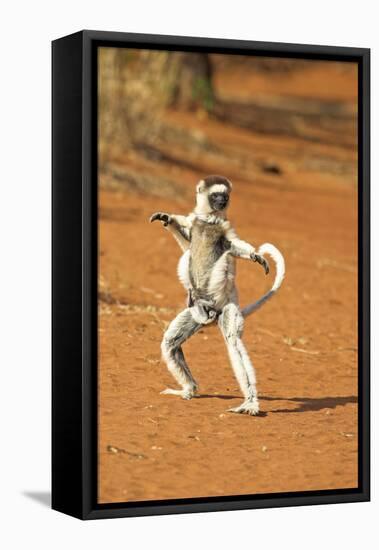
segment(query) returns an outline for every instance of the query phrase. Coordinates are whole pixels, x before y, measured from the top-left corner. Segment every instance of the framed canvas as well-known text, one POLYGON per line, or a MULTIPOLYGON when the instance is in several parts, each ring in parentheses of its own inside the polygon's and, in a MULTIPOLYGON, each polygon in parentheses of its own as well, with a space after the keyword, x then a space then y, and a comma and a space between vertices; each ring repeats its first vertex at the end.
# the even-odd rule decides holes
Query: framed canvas
POLYGON ((369 308, 369 53, 368 49, 88 31, 83 31, 52 42, 53 149, 53 267, 52 508, 83 519, 365 501, 369 500, 370 461, 369 308))

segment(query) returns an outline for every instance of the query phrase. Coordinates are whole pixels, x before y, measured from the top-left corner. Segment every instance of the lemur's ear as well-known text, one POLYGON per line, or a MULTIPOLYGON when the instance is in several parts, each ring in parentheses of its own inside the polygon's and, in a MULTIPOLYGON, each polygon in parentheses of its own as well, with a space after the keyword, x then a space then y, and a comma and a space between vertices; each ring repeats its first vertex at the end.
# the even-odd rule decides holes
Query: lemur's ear
POLYGON ((197 193, 201 193, 203 192, 205 188, 205 184, 204 180, 200 180, 197 185, 196 188, 197 193))

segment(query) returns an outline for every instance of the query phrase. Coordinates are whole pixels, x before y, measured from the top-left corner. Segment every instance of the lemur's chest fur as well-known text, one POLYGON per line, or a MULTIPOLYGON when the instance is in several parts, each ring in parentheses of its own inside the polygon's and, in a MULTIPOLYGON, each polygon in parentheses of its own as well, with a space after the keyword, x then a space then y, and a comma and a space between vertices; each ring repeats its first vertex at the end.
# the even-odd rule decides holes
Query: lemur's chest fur
POLYGON ((193 223, 191 230, 190 261, 190 275, 191 283, 196 291, 205 292, 214 266, 218 259, 232 246, 225 236, 225 229, 222 223, 210 223, 197 218, 193 223))

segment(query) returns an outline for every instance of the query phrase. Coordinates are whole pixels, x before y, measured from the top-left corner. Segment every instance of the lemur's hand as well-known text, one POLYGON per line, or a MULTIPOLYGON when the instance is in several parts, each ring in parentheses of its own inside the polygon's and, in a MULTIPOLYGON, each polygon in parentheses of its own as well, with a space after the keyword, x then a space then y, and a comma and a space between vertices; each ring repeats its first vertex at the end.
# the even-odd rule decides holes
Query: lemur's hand
POLYGON ((158 213, 154 213, 150 218, 150 222, 152 222, 156 220, 162 221, 164 226, 168 226, 167 225, 172 223, 172 218, 169 214, 161 212, 156 212, 158 213))
POLYGON ((254 253, 253 252, 250 256, 253 262, 258 262, 264 268, 266 276, 269 272, 269 265, 266 259, 262 256, 258 254, 254 253))

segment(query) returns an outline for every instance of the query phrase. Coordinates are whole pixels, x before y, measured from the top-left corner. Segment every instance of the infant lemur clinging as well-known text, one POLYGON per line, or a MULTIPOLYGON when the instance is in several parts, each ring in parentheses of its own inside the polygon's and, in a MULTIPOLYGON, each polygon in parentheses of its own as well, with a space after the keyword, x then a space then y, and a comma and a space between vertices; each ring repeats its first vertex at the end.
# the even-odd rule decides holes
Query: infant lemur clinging
POLYGON ((160 220, 173 235, 184 252, 178 264, 178 277, 188 293, 188 306, 170 324, 164 335, 161 346, 162 354, 169 370, 182 389, 166 389, 161 393, 178 395, 188 400, 196 395, 198 387, 185 360, 181 345, 206 324, 217 322, 224 337, 232 367, 244 397, 243 403, 230 411, 255 415, 260 411, 256 387, 255 371, 241 339, 243 330, 244 318, 265 303, 280 288, 285 272, 285 264, 283 256, 272 244, 266 243, 257 250, 250 244, 239 239, 227 218, 227 210, 232 189, 232 183, 225 177, 214 175, 202 179, 198 184, 196 190, 196 207, 188 216, 177 215, 159 212, 152 215, 150 221, 160 220), (272 288, 257 301, 240 310, 235 282, 236 266, 236 258, 243 258, 261 264, 267 274, 270 268, 264 254, 269 254, 276 264, 276 276, 272 288))

